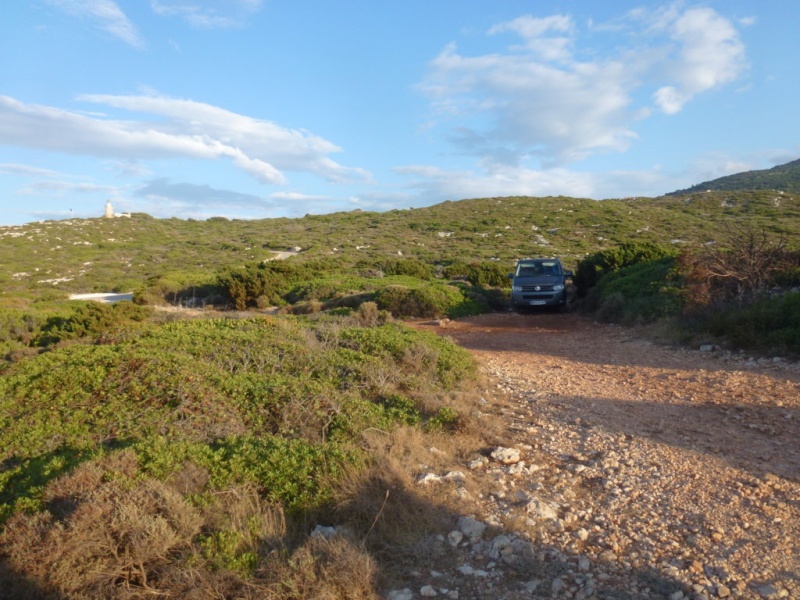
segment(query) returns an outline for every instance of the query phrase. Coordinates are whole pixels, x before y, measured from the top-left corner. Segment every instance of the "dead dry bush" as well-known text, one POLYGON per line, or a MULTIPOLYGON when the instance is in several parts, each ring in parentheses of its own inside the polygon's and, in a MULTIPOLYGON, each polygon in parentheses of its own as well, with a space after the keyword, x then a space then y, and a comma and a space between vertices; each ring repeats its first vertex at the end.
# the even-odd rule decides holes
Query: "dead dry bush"
POLYGON ((8 566, 17 573, 21 573, 42 590, 51 590, 67 597, 106 598, 127 596, 126 591, 155 592, 160 572, 171 564, 176 554, 188 548, 202 523, 202 516, 176 492, 161 482, 151 479, 133 480, 126 476, 131 466, 128 452, 106 462, 101 461, 78 467, 74 473, 58 480, 46 493, 53 510, 32 514, 17 514, 7 523, 0 539, 8 566))
POLYGON ((364 546, 377 556, 395 559, 407 555, 413 542, 427 531, 439 530, 447 518, 447 511, 442 507, 432 503, 418 493, 409 475, 388 463, 377 466, 368 472, 352 479, 344 484, 334 512, 336 521, 347 524, 364 546))
POLYGON ((379 600, 380 596, 376 593, 377 585, 377 565, 365 550, 344 537, 338 536, 328 540, 321 536, 312 536, 286 560, 275 560, 267 564, 268 577, 273 583, 268 584, 262 597, 266 600, 379 600))
POLYGON ((749 223, 726 225, 720 238, 709 243, 699 252, 694 254, 684 253, 678 258, 678 270, 683 275, 687 309, 690 311, 735 302, 748 301, 766 292, 774 283, 776 275, 791 266, 791 254, 786 249, 786 239, 749 223))

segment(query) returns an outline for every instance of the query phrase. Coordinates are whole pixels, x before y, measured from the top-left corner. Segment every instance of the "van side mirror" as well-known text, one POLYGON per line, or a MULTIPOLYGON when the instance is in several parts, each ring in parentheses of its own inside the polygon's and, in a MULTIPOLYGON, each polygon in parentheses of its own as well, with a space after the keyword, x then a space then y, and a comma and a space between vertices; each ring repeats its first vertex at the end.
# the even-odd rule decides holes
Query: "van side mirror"
POLYGON ((510 273, 506 276, 510 279, 513 279, 514 278, 514 274, 512 273, 510 273))
POLYGON ((564 273, 565 277, 573 277, 574 275, 572 271, 570 270, 565 270, 564 273))

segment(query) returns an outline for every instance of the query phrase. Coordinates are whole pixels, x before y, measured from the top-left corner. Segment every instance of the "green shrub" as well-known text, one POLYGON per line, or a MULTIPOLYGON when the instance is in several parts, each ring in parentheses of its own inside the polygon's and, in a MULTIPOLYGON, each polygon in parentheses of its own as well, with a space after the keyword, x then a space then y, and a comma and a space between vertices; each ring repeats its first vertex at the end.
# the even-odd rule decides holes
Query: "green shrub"
POLYGON ((463 279, 468 281, 474 286, 478 286, 484 288, 490 287, 501 288, 510 288, 510 279, 508 278, 509 268, 496 261, 479 261, 468 263, 456 260, 444 268, 444 275, 449 279, 463 279))
MULTIPOLYGON (((251 319, 212 319, 143 324, 133 335, 102 335, 104 344, 70 344, 6 367, 0 380, 0 520, 23 507, 39 511, 42 489, 48 482, 86 460, 119 446, 132 447, 149 474, 161 477, 177 476, 188 462, 209 472, 209 485, 219 488, 240 483, 256 485, 263 495, 295 511, 316 507, 330 499, 332 484, 346 466, 357 466, 365 459, 356 448, 364 429, 421 423, 423 413, 413 398, 425 396, 427 406, 476 372, 470 353, 445 339, 395 323, 371 326, 387 318, 375 305, 364 304, 358 316, 337 317, 320 313, 304 317, 274 316, 251 319)), ((86 331, 105 321, 90 318, 86 331)), ((77 315, 97 314, 78 307, 77 315)))
POLYGON ((431 318, 445 316, 462 316, 466 314, 474 314, 481 311, 474 301, 470 301, 457 287, 435 283, 421 285, 417 287, 410 287, 399 285, 392 285, 375 292, 374 299, 380 309, 386 310, 396 317, 402 317, 431 318))
POLYGON ((618 269, 603 276, 595 287, 591 289, 584 304, 590 309, 597 307, 597 318, 609 321, 616 321, 626 323, 653 321, 660 318, 679 314, 683 306, 682 291, 674 273, 675 259, 670 257, 656 260, 638 263, 618 269))
POLYGON ((128 302, 119 302, 112 304, 106 304, 95 302, 79 304, 67 316, 55 316, 48 318, 41 328, 33 343, 39 346, 47 346, 66 340, 72 340, 87 337, 96 337, 136 323, 141 323, 152 315, 152 311, 146 307, 141 306, 128 302))
POLYGON ((703 328, 715 335, 727 338, 738 347, 784 354, 800 355, 800 292, 789 292, 766 298, 759 299, 751 304, 743 305, 733 305, 726 308, 717 307, 714 312, 709 314, 703 328))
MULTIPOLYGON (((433 268, 431 265, 416 259, 408 258, 403 259, 390 259, 379 261, 370 265, 371 266, 381 270, 387 276, 406 276, 424 280, 429 280, 433 278, 433 268)), ((360 263, 363 267, 365 263, 360 263)))
POLYGON ((673 248, 666 248, 655 244, 643 242, 625 242, 615 247, 592 254, 583 259, 579 262, 575 273, 574 282, 578 289, 578 293, 584 297, 593 286, 607 273, 640 263, 653 261, 663 258, 674 257, 677 253, 673 248))

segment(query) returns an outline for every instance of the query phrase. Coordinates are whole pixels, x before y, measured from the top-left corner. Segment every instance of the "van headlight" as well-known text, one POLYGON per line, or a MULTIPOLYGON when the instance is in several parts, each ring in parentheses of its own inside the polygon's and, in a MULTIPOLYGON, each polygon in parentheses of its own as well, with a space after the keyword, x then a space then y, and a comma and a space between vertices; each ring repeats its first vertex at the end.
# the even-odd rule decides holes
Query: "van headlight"
POLYGON ((556 292, 561 291, 564 289, 564 285, 559 284, 555 284, 552 289, 556 292))
POLYGON ((513 293, 514 292, 521 292, 522 290, 522 286, 516 285, 512 285, 511 289, 513 293))

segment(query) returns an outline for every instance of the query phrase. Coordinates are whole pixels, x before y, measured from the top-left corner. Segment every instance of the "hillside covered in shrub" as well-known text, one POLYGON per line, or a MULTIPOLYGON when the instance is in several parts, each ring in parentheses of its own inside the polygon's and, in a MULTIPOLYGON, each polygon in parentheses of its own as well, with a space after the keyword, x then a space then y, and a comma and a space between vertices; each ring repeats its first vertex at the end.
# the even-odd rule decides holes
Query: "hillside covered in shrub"
POLYGON ((681 343, 703 341, 783 355, 800 356, 800 199, 788 193, 736 191, 602 201, 568 198, 495 198, 448 202, 428 208, 378 213, 361 212, 256 221, 154 219, 141 214, 126 218, 47 222, 0 229, 0 589, 22 598, 246 597, 276 598, 374 598, 387 564, 418 564, 423 559, 407 532, 425 530, 442 510, 411 492, 407 464, 429 464, 436 443, 456 453, 467 438, 474 448, 482 445, 474 363, 470 355, 450 341, 403 325, 399 319, 456 317, 508 309, 508 275, 518 257, 559 256, 574 273, 578 309, 598 319, 629 324, 661 323, 681 343), (109 305, 68 299, 70 292, 132 292, 133 301, 109 305), (309 535, 315 525, 334 523, 347 533, 331 542, 309 535))

